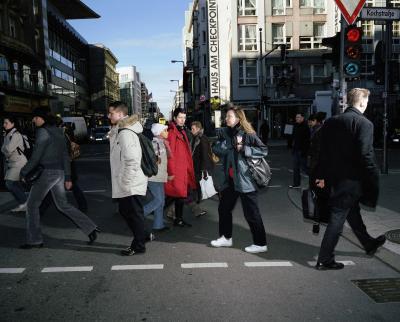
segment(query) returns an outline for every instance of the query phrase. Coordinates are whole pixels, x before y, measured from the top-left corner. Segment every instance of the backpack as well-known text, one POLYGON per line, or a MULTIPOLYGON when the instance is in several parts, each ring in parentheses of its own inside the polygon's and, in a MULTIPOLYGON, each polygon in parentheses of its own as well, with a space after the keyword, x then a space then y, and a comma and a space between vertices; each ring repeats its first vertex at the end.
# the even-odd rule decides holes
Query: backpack
POLYGON ((135 131, 125 128, 123 128, 118 130, 118 134, 119 133, 124 130, 128 130, 133 132, 137 135, 139 139, 142 152, 141 164, 141 168, 143 172, 147 177, 151 177, 152 176, 157 175, 158 171, 157 157, 152 143, 146 136, 141 133, 136 133, 135 131))
POLYGON ((69 145, 68 151, 70 156, 71 160, 73 160, 77 159, 80 155, 80 145, 73 141, 71 139, 68 134, 65 133, 64 135, 68 142, 67 144, 69 145))
POLYGON ((32 154, 33 150, 33 143, 31 142, 26 134, 21 134, 23 133, 17 132, 21 135, 23 143, 22 150, 21 147, 18 147, 17 150, 20 155, 23 154, 29 160, 32 154))

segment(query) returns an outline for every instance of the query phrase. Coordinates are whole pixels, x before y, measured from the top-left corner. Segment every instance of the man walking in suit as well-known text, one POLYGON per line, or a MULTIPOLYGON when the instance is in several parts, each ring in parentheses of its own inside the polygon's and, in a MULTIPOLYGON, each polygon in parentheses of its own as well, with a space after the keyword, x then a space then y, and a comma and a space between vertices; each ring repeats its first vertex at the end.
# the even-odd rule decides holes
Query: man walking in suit
POLYGON ((326 180, 331 187, 330 202, 330 220, 324 235, 316 267, 318 270, 341 269, 345 266, 335 261, 334 250, 338 242, 345 220, 347 220, 350 226, 367 253, 372 256, 379 247, 386 243, 384 235, 374 238, 368 234, 360 213, 360 202, 372 208, 376 206, 379 192, 379 174, 375 159, 373 147, 373 125, 363 114, 368 106, 369 90, 361 88, 354 88, 348 92, 347 98, 349 106, 344 113, 333 117, 326 121, 322 131, 322 142, 320 162, 316 182, 317 186, 323 189, 326 180))

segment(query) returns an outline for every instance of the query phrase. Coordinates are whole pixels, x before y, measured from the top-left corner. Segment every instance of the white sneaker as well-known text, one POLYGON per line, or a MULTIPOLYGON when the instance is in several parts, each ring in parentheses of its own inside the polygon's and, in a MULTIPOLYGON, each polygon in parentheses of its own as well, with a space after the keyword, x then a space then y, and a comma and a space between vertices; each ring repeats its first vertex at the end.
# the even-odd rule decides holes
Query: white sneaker
POLYGON ((25 203, 23 204, 21 204, 15 208, 10 211, 12 212, 25 212, 27 207, 27 204, 25 203))
POLYGON ((249 253, 256 253, 267 252, 267 247, 266 245, 264 246, 253 245, 255 244, 252 245, 245 248, 245 251, 249 253))
POLYGON ((212 246, 215 247, 232 247, 232 238, 228 239, 227 239, 223 236, 222 236, 216 240, 212 240, 211 243, 212 246))

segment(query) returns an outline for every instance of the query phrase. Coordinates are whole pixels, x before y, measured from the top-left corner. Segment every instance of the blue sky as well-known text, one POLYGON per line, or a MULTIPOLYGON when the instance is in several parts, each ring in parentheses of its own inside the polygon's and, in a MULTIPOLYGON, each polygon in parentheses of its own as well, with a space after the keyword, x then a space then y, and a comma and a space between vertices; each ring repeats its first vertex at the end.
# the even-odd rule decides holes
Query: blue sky
POLYGON ((174 94, 169 90, 177 90, 177 82, 170 82, 170 79, 180 79, 182 74, 182 63, 170 64, 171 59, 182 60, 182 29, 184 25, 184 12, 189 8, 190 0, 84 0, 82 1, 100 15, 100 19, 74 20, 69 21, 78 32, 90 43, 101 43, 110 48, 119 61, 118 66, 134 65, 138 67, 142 79, 153 94, 153 100, 158 102, 162 112, 166 112, 170 109, 174 94))

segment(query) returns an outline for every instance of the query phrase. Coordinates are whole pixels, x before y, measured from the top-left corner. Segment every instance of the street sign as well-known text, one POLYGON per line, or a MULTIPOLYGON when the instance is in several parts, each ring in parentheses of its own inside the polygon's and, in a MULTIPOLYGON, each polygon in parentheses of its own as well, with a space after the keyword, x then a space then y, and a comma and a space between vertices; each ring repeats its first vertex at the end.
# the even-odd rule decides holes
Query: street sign
POLYGON ((389 20, 391 21, 396 20, 400 20, 400 9, 396 8, 385 8, 370 7, 366 8, 363 8, 361 14, 361 19, 366 20, 389 20))
POLYGON ((335 1, 341 12, 343 16, 349 25, 353 24, 356 20, 358 15, 363 7, 366 1, 367 0, 335 0, 335 1))

